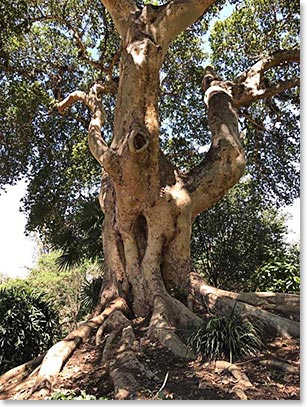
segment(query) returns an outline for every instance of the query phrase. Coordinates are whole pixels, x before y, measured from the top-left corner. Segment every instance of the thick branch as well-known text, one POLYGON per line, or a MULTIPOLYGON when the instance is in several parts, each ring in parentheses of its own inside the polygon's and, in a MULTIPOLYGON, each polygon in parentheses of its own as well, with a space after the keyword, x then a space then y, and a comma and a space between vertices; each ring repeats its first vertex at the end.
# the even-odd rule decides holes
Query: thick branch
POLYGON ((294 87, 299 86, 299 78, 295 77, 288 80, 280 81, 270 86, 265 87, 263 82, 264 73, 268 70, 274 67, 291 63, 300 63, 300 50, 282 50, 284 51, 279 51, 260 60, 249 69, 234 80, 232 85, 233 103, 235 107, 244 106, 248 106, 257 100, 262 99, 269 98, 275 95, 283 92, 294 87))
POLYGON ((214 204, 234 185, 235 185, 243 174, 245 169, 245 156, 239 139, 239 135, 237 114, 232 105, 232 97, 226 82, 220 81, 212 68, 208 67, 205 71, 204 83, 206 88, 205 99, 208 109, 209 124, 212 135, 212 142, 211 147, 204 160, 187 175, 186 186, 190 193, 192 201, 192 218, 202 211, 206 210, 214 204))
POLYGON ((111 16, 118 32, 122 38, 126 38, 125 37, 128 27, 128 21, 130 16, 140 10, 139 9, 135 1, 131 0, 101 0, 102 3, 106 9, 107 9, 111 16))
POLYGON ((56 104, 56 106, 61 114, 64 114, 66 109, 73 105, 78 101, 82 102, 88 106, 92 112, 92 117, 89 125, 88 134, 88 139, 89 145, 91 152, 98 162, 102 165, 103 159, 103 154, 108 150, 108 146, 101 134, 101 128, 105 120, 105 112, 101 103, 99 99, 99 94, 104 92, 105 88, 103 85, 95 84, 91 89, 88 94, 82 91, 76 91, 72 93, 62 101, 56 104))
POLYGON ((259 80, 260 80, 259 76, 268 70, 276 66, 284 64, 295 63, 300 63, 300 50, 281 50, 276 52, 261 59, 249 69, 245 72, 240 75, 236 78, 235 77, 234 83, 239 84, 243 83, 247 86, 250 82, 253 83, 258 80, 258 87, 259 85, 259 80))
POLYGON ((277 94, 282 93, 287 90, 300 85, 300 78, 294 78, 290 80, 281 81, 277 82, 274 86, 270 86, 264 89, 262 89, 258 90, 254 96, 254 98, 259 99, 269 98, 277 94))
POLYGON ((164 6, 160 6, 164 8, 162 16, 159 20, 159 27, 163 34, 163 39, 167 45, 170 42, 178 35, 195 22, 203 15, 210 6, 216 2, 216 0, 173 0, 164 6))

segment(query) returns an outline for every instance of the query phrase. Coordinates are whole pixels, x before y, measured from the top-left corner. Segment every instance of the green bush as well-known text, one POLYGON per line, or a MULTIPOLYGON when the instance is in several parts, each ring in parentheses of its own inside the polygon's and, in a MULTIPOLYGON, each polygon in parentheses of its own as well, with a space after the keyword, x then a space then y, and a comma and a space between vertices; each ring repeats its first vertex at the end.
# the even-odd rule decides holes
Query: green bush
POLYGON ((282 261, 279 261, 275 259, 263 265, 259 268, 251 279, 254 292, 255 291, 269 291, 285 293, 299 293, 300 289, 300 271, 299 260, 295 261, 295 259, 287 258, 282 261))
POLYGON ((248 321, 242 319, 240 316, 233 312, 231 316, 216 316, 209 318, 199 327, 194 330, 188 339, 188 343, 194 350, 197 354, 202 356, 206 360, 227 360, 232 363, 245 356, 255 356, 264 346, 261 339, 259 326, 254 325, 248 321))
POLYGON ((50 398, 50 400, 107 400, 107 399, 103 397, 97 398, 95 395, 87 394, 83 389, 78 396, 74 391, 67 390, 64 390, 53 394, 50 398))
POLYGON ((18 365, 26 362, 32 359, 50 347, 59 333, 58 327, 59 321, 58 315, 54 310, 51 303, 44 298, 44 294, 23 287, 0 288, 0 374, 18 365))

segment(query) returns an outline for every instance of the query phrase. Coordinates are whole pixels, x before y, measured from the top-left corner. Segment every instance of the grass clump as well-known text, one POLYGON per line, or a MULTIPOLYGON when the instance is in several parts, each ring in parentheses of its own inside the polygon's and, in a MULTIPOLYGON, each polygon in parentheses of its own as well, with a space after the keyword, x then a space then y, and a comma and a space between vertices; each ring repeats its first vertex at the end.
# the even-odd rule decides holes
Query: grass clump
POLYGON ((214 316, 209 318, 200 326, 194 330, 188 338, 188 343, 197 354, 202 356, 202 358, 209 361, 216 360, 227 360, 232 363, 237 361, 245 356, 255 357, 259 351, 265 347, 261 338, 261 326, 243 319, 234 310, 230 316, 214 316))

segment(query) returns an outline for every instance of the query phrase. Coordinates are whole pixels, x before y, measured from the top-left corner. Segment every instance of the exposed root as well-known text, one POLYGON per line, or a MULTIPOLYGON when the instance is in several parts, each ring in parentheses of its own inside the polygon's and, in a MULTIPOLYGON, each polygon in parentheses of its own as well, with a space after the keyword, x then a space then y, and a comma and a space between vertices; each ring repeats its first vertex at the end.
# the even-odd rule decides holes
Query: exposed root
POLYGON ((152 336, 174 353, 178 357, 186 359, 194 359, 197 357, 192 350, 179 339, 175 332, 175 327, 171 323, 171 319, 170 314, 171 304, 162 297, 157 295, 154 300, 153 313, 151 318, 149 330, 148 334, 152 336))
POLYGON ((169 297, 169 300, 173 315, 177 325, 186 327, 190 327, 192 325, 196 326, 201 324, 203 322, 201 318, 196 315, 192 310, 187 307, 181 302, 175 298, 173 297, 169 297))
POLYGON ((1 376, 0 377, 0 391, 1 393, 3 387, 8 384, 9 381, 10 385, 14 380, 17 384, 17 382, 25 378, 33 373, 41 363, 45 355, 45 353, 32 360, 14 368, 8 371, 1 376))
POLYGON ((218 373, 228 372, 233 376, 236 381, 236 383, 232 388, 230 392, 232 392, 236 394, 241 400, 247 400, 248 398, 246 395, 245 390, 253 387, 253 386, 248 377, 241 370, 237 365, 224 361, 216 361, 215 364, 215 371, 218 373))
POLYGON ((300 335, 300 326, 298 322, 285 318, 279 316, 249 304, 240 301, 240 295, 212 287, 208 285, 195 273, 191 273, 190 281, 193 292, 201 296, 209 311, 214 314, 225 315, 231 315, 235 306, 238 313, 244 318, 246 318, 252 321, 257 320, 264 324, 266 331, 274 335, 289 338, 298 338, 300 335))
POLYGON ((144 365, 140 363, 136 356, 138 349, 138 344, 130 321, 119 311, 115 311, 106 321, 99 330, 99 335, 96 336, 96 343, 100 340, 102 333, 106 331, 111 331, 106 340, 102 357, 103 362, 107 363, 111 380, 113 382, 116 399, 133 399, 139 387, 138 377, 145 376, 152 381, 158 379, 150 370, 146 369, 144 365))
POLYGON ((224 296, 247 304, 252 305, 271 312, 279 312, 284 316, 288 318, 300 319, 300 296, 296 294, 281 293, 267 292, 256 292, 238 293, 230 292, 225 290, 221 290, 224 296))
POLYGON ((59 373, 64 364, 72 354, 79 344, 86 342, 93 330, 103 323, 107 317, 116 310, 126 310, 127 308, 126 302, 120 297, 109 304, 109 306, 98 316, 92 318, 82 324, 63 339, 50 348, 43 360, 42 364, 34 385, 26 397, 28 399, 36 392, 40 390, 40 395, 44 397, 51 392, 52 386, 52 380, 55 375, 59 373))
POLYGON ((299 374, 299 367, 295 365, 291 365, 287 363, 278 360, 272 359, 266 359, 258 361, 260 364, 266 366, 271 366, 283 371, 287 373, 294 374, 299 374))

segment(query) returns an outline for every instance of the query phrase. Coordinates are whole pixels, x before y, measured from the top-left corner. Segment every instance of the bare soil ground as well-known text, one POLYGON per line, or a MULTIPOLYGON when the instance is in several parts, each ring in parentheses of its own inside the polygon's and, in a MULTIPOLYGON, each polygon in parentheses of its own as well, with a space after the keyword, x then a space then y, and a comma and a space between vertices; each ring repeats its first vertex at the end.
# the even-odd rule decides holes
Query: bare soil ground
MULTIPOLYGON (((290 339, 276 339, 268 343, 266 351, 255 359, 242 361, 236 363, 249 379, 252 385, 244 389, 244 394, 234 391, 239 382, 232 376, 228 370, 221 371, 216 369, 216 363, 207 363, 199 359, 192 362, 175 358, 172 353, 158 343, 150 341, 144 335, 140 340, 140 351, 138 355, 139 360, 158 377, 158 381, 149 380, 145 377, 137 377, 142 386, 135 395, 134 399, 145 400, 236 400, 240 399, 261 400, 298 400, 300 396, 299 355, 299 341, 290 339), (264 364, 263 359, 286 363, 299 371, 293 373, 285 372, 278 367, 264 364)), ((97 349, 94 339, 81 346, 67 363, 57 378, 53 388, 54 393, 64 393, 69 391, 78 396, 82 391, 100 398, 114 399, 114 395, 112 385, 109 381, 105 368, 101 364, 102 349, 97 349)), ((4 393, 0 394, 0 399, 18 399, 32 387, 34 380, 33 376, 14 388, 13 394, 8 387, 4 393)))

